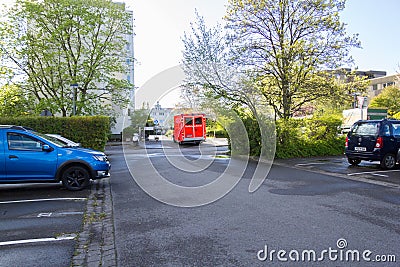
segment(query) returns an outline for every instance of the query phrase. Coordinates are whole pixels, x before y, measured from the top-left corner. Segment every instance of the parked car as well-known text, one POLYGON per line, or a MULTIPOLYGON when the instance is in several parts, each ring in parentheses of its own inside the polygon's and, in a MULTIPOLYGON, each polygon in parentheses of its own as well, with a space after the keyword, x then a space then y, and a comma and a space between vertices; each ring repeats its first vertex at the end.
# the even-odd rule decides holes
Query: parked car
POLYGON ((362 160, 379 161, 382 168, 387 169, 392 169, 396 166, 396 162, 400 160, 399 156, 400 142, 400 120, 390 120, 384 119, 382 120, 361 120, 353 124, 350 131, 347 136, 345 146, 345 153, 348 159, 348 162, 353 165, 358 165, 362 160))
POLYGON ((71 147, 60 142, 56 139, 19 126, 0 125, 0 183, 21 183, 44 182, 60 182, 69 190, 80 190, 89 185, 91 179, 98 179, 110 176, 109 171, 111 166, 106 155, 102 152, 78 147, 71 147))
POLYGON ((58 134, 45 134, 48 136, 52 138, 54 138, 58 141, 64 144, 64 146, 75 147, 79 147, 82 145, 79 143, 77 143, 62 136, 58 134))

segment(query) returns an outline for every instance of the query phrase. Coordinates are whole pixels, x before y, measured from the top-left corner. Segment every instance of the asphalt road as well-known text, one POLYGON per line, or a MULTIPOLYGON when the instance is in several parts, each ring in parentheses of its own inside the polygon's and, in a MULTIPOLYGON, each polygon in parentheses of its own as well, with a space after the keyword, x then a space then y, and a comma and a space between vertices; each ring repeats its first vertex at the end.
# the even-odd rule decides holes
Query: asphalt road
MULTIPOLYGON (((170 157, 178 161, 191 160, 194 165, 201 165, 203 159, 199 154, 198 147, 183 147, 180 152, 177 146, 166 144, 168 151, 150 145, 147 150, 127 148, 124 154, 120 147, 109 147, 107 151, 113 166, 111 184, 114 213, 116 247, 119 266, 295 266, 397 266, 400 259, 400 191, 396 188, 362 182, 299 168, 292 162, 290 167, 274 164, 266 180, 256 192, 248 193, 248 187, 256 164, 251 161, 242 178, 233 190, 221 199, 207 205, 193 208, 184 208, 171 206, 158 201, 144 192, 133 179, 136 170, 153 167, 170 182, 188 187, 206 185, 225 171, 230 160, 220 156, 201 172, 183 171, 174 167, 164 154, 169 153, 170 157), (125 157, 133 176, 128 172, 125 157), (390 262, 396 257, 397 263, 390 262), (357 262, 356 252, 360 258, 357 262)), ((209 159, 207 154, 211 149, 203 151, 203 157, 209 159)), ((179 200, 180 195, 170 196, 179 200)), ((161 193, 164 188, 158 188, 161 193)))
POLYGON ((90 189, 77 192, 68 191, 59 184, 21 184, 17 185, 0 185, 0 266, 16 266, 21 267, 25 266, 29 267, 36 266, 40 267, 49 266, 70 266, 72 256, 74 252, 76 242, 74 238, 81 231, 84 212, 86 208, 87 197, 90 193, 90 189))

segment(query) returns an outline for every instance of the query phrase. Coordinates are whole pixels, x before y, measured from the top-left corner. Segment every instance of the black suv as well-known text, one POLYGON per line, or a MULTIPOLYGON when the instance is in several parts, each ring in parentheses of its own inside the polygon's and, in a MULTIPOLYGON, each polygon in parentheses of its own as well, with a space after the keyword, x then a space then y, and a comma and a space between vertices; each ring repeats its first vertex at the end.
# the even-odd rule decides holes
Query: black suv
POLYGON ((349 163, 353 165, 358 165, 362 160, 379 161, 382 168, 387 169, 393 169, 400 158, 399 154, 400 142, 400 120, 389 120, 385 119, 383 120, 361 120, 355 123, 352 127, 346 138, 345 151, 349 163))

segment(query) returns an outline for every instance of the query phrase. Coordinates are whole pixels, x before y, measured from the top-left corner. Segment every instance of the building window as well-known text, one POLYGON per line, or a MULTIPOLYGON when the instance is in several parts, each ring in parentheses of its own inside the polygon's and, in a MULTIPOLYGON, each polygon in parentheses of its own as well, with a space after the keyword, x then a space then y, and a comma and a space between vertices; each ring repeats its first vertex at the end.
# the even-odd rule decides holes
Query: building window
POLYGON ((374 84, 373 86, 372 84, 373 90, 377 90, 378 88, 377 84, 374 84))

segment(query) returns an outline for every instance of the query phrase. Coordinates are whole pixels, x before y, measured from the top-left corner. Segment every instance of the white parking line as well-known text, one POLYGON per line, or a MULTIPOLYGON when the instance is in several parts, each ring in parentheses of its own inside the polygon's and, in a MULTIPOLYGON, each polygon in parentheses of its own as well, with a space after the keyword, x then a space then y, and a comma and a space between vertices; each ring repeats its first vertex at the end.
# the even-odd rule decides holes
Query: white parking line
POLYGON ((327 163, 321 163, 317 162, 319 163, 304 163, 296 164, 296 166, 301 166, 316 165, 323 165, 327 163))
POLYGON ((6 201, 0 202, 0 204, 6 204, 19 203, 36 202, 53 201, 85 201, 88 199, 86 198, 52 198, 50 199, 36 199, 22 200, 6 201))
POLYGON ((386 178, 389 177, 388 175, 380 174, 375 173, 371 175, 375 176, 384 177, 386 178))
POLYGON ((37 215, 38 218, 45 217, 49 217, 53 214, 51 213, 41 213, 37 215))
POLYGON ((72 235, 65 235, 57 237, 46 238, 30 239, 22 240, 6 241, 0 242, 0 246, 4 246, 20 244, 34 243, 43 242, 50 242, 67 240, 71 240, 76 238, 76 235, 74 234, 70 234, 72 235))
POLYGON ((384 171, 373 171, 367 172, 351 173, 346 175, 350 176, 359 175, 367 174, 371 174, 373 175, 379 173, 384 173, 395 172, 399 172, 400 170, 386 170, 384 171))
POLYGON ((56 213, 52 212, 46 213, 39 213, 37 216, 37 218, 50 217, 58 217, 74 215, 83 215, 84 213, 85 212, 77 211, 71 211, 69 212, 62 212, 56 213))

